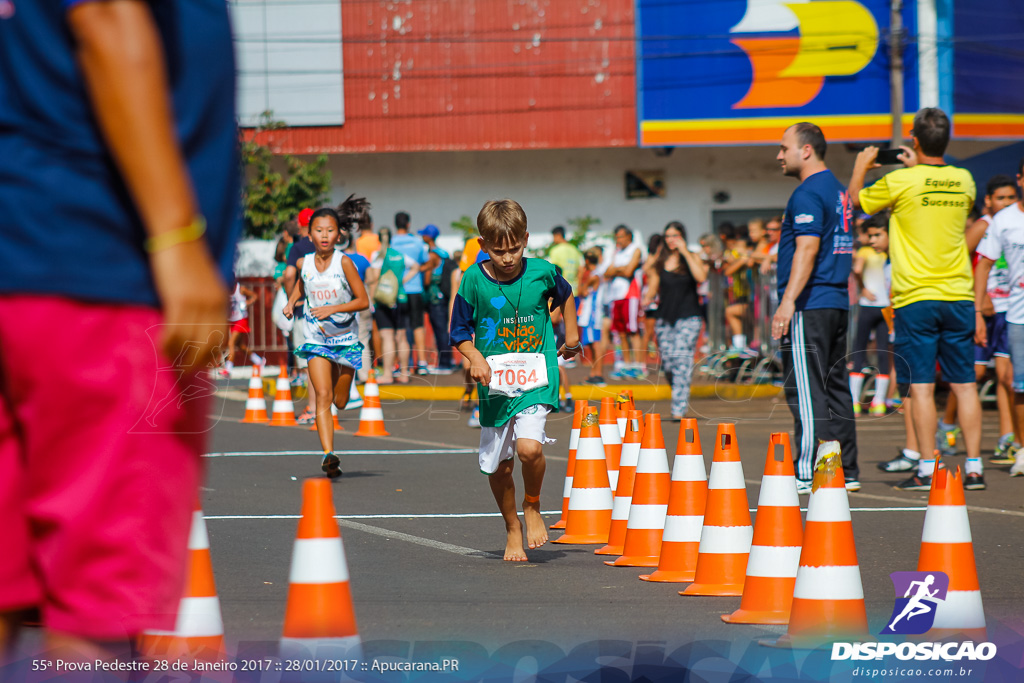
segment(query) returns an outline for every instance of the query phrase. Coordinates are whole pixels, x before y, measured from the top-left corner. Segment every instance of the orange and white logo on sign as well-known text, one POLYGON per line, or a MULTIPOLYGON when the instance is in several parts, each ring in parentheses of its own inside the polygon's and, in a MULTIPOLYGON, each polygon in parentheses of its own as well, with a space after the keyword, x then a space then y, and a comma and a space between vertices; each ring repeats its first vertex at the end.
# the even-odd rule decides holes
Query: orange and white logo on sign
POLYGON ((821 91, 826 76, 848 76, 858 73, 869 64, 879 45, 879 28, 871 12, 862 4, 853 0, 748 0, 747 10, 741 21, 729 31, 737 36, 730 41, 748 54, 753 70, 751 86, 745 96, 733 105, 733 109, 800 107, 812 101, 821 91), (773 38, 772 33, 788 34, 773 38))

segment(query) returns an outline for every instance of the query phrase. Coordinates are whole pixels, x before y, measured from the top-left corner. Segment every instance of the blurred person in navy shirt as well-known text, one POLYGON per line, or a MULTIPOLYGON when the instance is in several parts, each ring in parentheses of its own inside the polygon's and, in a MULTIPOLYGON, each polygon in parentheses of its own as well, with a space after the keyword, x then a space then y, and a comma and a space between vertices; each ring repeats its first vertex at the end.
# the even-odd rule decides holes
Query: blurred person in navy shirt
POLYGON ((846 189, 825 165, 826 141, 819 127, 807 122, 793 125, 784 132, 778 156, 784 174, 802 181, 787 203, 778 246, 777 274, 779 305, 772 322, 772 337, 782 341, 785 393, 795 421, 797 491, 809 494, 818 441, 840 441, 846 488, 852 492, 860 489, 854 414, 846 367, 849 297, 848 288, 853 252, 852 208, 846 189))
POLYGON ((0 517, 4 525, 5 552, 0 553, 0 652, 7 652, 27 611, 38 613, 46 632, 46 651, 67 660, 128 658, 130 640, 146 629, 173 629, 182 590, 187 544, 206 443, 208 400, 213 388, 202 373, 220 354, 239 220, 239 167, 235 113, 235 66, 227 8, 223 0, 64 0, 56 2, 15 1, 0 16, 0 366, 0 517))

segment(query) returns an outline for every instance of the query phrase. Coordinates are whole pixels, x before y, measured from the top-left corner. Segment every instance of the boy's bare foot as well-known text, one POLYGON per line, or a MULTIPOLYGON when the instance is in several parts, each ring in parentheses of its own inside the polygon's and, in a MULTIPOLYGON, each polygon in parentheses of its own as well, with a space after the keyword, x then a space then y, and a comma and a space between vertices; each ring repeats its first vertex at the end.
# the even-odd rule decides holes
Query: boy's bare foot
POLYGON ((514 527, 508 528, 507 535, 507 542, 504 557, 504 561, 528 561, 522 541, 522 527, 517 521, 514 527))
POLYGON ((531 549, 539 548, 545 544, 548 540, 547 527, 543 518, 540 513, 540 504, 539 499, 535 501, 530 501, 528 495, 523 502, 523 508, 527 534, 527 546, 531 549))

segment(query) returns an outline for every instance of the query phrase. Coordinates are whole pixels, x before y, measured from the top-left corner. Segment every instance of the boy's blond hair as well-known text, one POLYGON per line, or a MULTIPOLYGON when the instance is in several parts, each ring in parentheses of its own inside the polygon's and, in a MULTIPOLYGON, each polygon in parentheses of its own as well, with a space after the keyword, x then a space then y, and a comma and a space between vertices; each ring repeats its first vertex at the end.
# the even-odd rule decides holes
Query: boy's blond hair
POLYGON ((497 245, 507 241, 515 244, 523 242, 527 232, 527 217, 519 203, 510 199, 492 200, 485 203, 477 217, 477 225, 480 235, 487 244, 497 245))

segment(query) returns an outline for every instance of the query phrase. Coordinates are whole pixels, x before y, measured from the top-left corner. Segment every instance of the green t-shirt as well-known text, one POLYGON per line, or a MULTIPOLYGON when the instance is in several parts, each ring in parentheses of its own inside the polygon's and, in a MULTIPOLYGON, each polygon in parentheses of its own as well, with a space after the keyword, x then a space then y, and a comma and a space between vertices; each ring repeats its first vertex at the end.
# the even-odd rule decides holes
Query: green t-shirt
POLYGON ((531 406, 541 404, 554 407, 558 405, 559 391, 559 378, 556 359, 557 350, 549 310, 549 300, 560 306, 571 294, 571 288, 566 280, 557 273, 553 265, 544 260, 523 258, 523 271, 513 280, 499 283, 484 272, 480 264, 471 265, 462 278, 454 307, 451 327, 453 343, 468 339, 470 333, 475 336, 474 345, 485 357, 509 353, 544 353, 549 385, 527 391, 516 397, 493 393, 484 385, 478 384, 481 426, 501 427, 514 415, 531 406))
POLYGON ((551 263, 560 267, 564 278, 571 284, 573 295, 577 293, 578 275, 584 261, 582 253, 572 244, 568 242, 558 243, 550 247, 547 260, 551 263))

